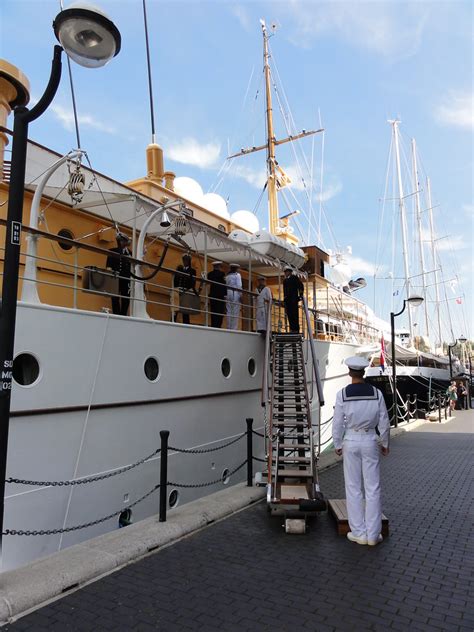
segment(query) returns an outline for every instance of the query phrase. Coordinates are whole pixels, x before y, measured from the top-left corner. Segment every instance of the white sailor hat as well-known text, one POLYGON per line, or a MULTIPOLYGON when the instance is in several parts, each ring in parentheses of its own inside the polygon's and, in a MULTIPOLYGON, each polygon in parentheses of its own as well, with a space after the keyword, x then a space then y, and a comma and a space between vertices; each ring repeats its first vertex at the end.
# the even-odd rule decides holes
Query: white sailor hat
POLYGON ((293 269, 290 265, 286 265, 284 268, 284 271, 290 270, 288 271, 293 271, 293 269))
POLYGON ((240 268, 240 264, 236 263, 231 263, 229 264, 231 268, 240 268))
POLYGON ((348 358, 344 361, 348 368, 355 371, 362 371, 369 366, 370 362, 365 358, 357 356, 353 356, 348 358))
POLYGON ((214 266, 218 265, 222 265, 224 263, 221 261, 213 261, 212 264, 214 266))

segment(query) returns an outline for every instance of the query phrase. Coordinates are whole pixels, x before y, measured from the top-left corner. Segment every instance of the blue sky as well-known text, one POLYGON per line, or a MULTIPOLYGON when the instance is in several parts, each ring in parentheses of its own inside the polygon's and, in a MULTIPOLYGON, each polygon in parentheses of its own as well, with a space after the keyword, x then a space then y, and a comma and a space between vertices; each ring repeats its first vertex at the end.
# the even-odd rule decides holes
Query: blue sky
MULTIPOLYGON (((472 4, 468 2, 321 2, 290 0, 283 2, 192 2, 147 0, 154 84, 157 137, 165 152, 166 168, 197 179, 205 190, 215 190, 229 200, 229 210, 254 209, 260 195, 264 153, 235 160, 221 182, 218 174, 228 151, 263 142, 264 128, 261 75, 262 59, 259 17, 279 26, 271 42, 273 56, 298 130, 319 127, 319 116, 325 129, 322 200, 331 228, 322 222, 322 241, 326 248, 351 246, 354 275, 370 277, 377 262, 381 276, 399 276, 400 258, 396 270, 387 251, 377 252, 377 235, 391 134, 387 119, 400 117, 404 148, 408 149, 411 136, 416 138, 424 171, 431 179, 437 231, 446 277, 459 279, 446 295, 452 305, 454 336, 472 335, 472 272, 473 163, 472 4), (462 306, 455 303, 454 296, 463 296, 462 306)), ((145 174, 145 148, 150 139, 150 131, 141 0, 101 0, 100 5, 116 23, 122 34, 122 51, 107 67, 93 71, 73 66, 81 128, 81 139, 95 168, 125 182, 145 174)), ((30 79, 32 96, 39 97, 47 82, 54 36, 50 25, 59 8, 59 0, 3 0, 0 55, 21 68, 30 79)), ((30 127, 30 138, 64 153, 75 145, 66 72, 57 96, 47 113, 30 127)), ((319 215, 322 135, 299 142, 299 149, 314 166, 313 214, 319 215)), ((308 208, 292 148, 287 146, 278 154, 279 162, 292 177, 295 200, 285 191, 291 207, 308 208)), ((375 308, 386 319, 392 305, 392 282, 377 281, 375 308)), ((374 306, 373 281, 360 297, 374 306)), ((257 211, 262 226, 266 225, 264 200, 257 211)), ((277 136, 287 136, 283 123, 277 123, 277 136)), ((304 237, 309 232, 304 217, 299 216, 304 237)), ((380 229, 383 236, 390 230, 388 225, 380 229)), ((277 122, 279 107, 274 103, 277 122)))

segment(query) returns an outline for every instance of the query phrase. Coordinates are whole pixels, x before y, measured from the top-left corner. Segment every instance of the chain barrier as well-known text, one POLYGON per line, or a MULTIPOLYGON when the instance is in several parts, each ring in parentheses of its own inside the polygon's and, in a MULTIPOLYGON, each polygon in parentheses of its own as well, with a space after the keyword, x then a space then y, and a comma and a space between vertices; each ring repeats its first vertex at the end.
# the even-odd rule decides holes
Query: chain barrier
POLYGON ((202 488, 214 485, 219 483, 223 483, 225 480, 229 478, 241 469, 246 465, 247 459, 234 469, 229 472, 225 477, 221 477, 218 479, 205 483, 187 484, 171 482, 168 481, 167 485, 178 488, 202 488))
POLYGON ((137 500, 134 502, 122 508, 117 511, 106 516, 83 524, 74 526, 47 530, 24 530, 6 529, 1 535, 29 536, 41 536, 62 534, 94 526, 117 516, 121 514, 126 509, 130 509, 132 508, 144 500, 157 490, 161 484, 157 484, 149 491, 137 500))
POLYGON ((253 434, 262 438, 265 438, 265 435, 264 434, 254 430, 252 430, 252 432, 253 434))
POLYGON ((64 481, 39 481, 19 479, 10 477, 5 482, 32 486, 51 487, 73 486, 95 482, 107 479, 131 470, 143 464, 161 452, 161 448, 159 448, 146 457, 141 459, 135 463, 104 474, 77 479, 73 479, 64 481))
POLYGON ((179 453, 200 454, 209 453, 217 451, 227 447, 237 442, 246 436, 246 431, 240 435, 227 443, 217 447, 200 449, 183 449, 169 446, 169 451, 174 451, 179 453))
POLYGON ((256 461, 263 463, 267 463, 267 459, 263 459, 253 456, 253 460, 256 461))

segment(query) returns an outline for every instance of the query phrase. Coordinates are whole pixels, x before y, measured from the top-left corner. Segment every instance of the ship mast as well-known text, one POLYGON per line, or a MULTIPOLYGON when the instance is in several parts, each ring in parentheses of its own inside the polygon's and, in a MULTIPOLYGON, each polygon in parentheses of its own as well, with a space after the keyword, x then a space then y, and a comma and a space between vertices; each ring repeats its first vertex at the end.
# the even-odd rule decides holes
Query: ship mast
POLYGON ((269 216, 269 229, 272 234, 277 234, 279 226, 279 219, 278 202, 276 180, 275 138, 274 134, 270 72, 268 42, 269 38, 265 22, 261 19, 264 49, 264 69, 265 81, 266 103, 267 158, 267 183, 269 216))
MULTIPOLYGON (((401 173, 399 139, 399 133, 398 126, 400 122, 399 120, 392 120, 388 122, 392 125, 394 140, 395 152, 399 197, 399 205, 401 220, 401 226, 403 250, 403 255, 405 278, 406 298, 410 298, 410 283, 408 259, 408 247, 407 236, 406 215, 404 199, 404 194, 401 173)), ((409 302, 408 305, 408 316, 410 341, 413 341, 413 327, 411 309, 409 302)))
MULTIPOLYGON (((270 55, 268 41, 271 36, 268 33, 265 21, 261 18, 260 22, 263 36, 263 51, 265 86, 266 126, 266 133, 267 139, 265 144, 242 149, 238 152, 228 156, 228 160, 266 149, 267 155, 267 180, 266 185, 268 197, 269 219, 269 233, 285 237, 291 241, 285 229, 285 224, 281 225, 279 216, 278 201, 278 188, 286 185, 278 178, 277 170, 283 173, 276 160, 275 151, 277 146, 325 131, 323 128, 309 131, 305 130, 282 139, 276 139, 274 135, 271 84, 270 55)), ((287 222, 288 215, 281 219, 287 222)))
POLYGON ((412 139, 412 153, 413 175, 413 179, 415 190, 415 205, 417 225, 419 240, 419 245, 420 267, 422 283, 422 295, 424 299, 423 303, 425 316, 425 324, 426 336, 429 337, 429 326, 427 301, 426 284, 426 274, 424 254, 423 246, 421 213, 420 196, 420 190, 417 165, 416 147, 416 143, 415 139, 412 139))
POLYGON ((435 308, 437 320, 438 334, 438 346, 442 348, 441 322, 440 315, 440 299, 438 273, 438 264, 436 251, 433 216, 433 211, 431 193, 431 187, 430 178, 427 176, 427 195, 429 218, 430 230, 431 252, 433 265, 435 285, 435 298, 436 296, 435 308))

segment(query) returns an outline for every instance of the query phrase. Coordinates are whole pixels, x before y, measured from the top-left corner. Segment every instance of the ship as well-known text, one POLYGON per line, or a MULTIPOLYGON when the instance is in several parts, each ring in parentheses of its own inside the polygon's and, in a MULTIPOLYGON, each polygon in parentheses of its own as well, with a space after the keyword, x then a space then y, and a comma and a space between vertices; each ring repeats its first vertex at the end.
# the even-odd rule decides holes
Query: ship
MULTIPOLYGON (((28 139, 10 425, 4 529, 36 532, 33 537, 3 536, 2 570, 11 569, 121 526, 116 509, 127 511, 127 520, 137 521, 157 513, 157 494, 145 494, 157 484, 160 458, 156 452, 161 430, 170 430, 170 446, 196 450, 230 444, 224 451, 185 454, 169 449, 169 480, 191 483, 220 479, 218 486, 168 488, 168 510, 244 479, 243 469, 234 471, 245 455, 241 436, 247 418, 253 418, 255 430, 265 431, 265 401, 262 392, 268 373, 264 337, 255 331, 256 276, 264 275, 274 298, 269 316, 271 330, 284 332, 288 329, 282 298, 283 270, 288 266, 303 280, 309 319, 300 313, 304 362, 309 363, 313 343, 324 397, 317 397, 316 371, 309 371, 308 393, 320 451, 331 448, 331 419, 337 391, 349 382, 344 358, 377 350, 382 326, 369 307, 354 293, 364 280, 352 280, 343 261, 315 245, 299 246, 286 216, 280 217, 278 199, 283 177, 275 152, 281 142, 295 142, 319 129, 277 141, 273 134, 267 28, 262 20, 267 112, 265 141, 269 230, 260 230, 251 214, 230 215, 224 199, 213 193, 204 194, 197 183, 165 169, 164 150, 153 140, 146 148, 146 175, 125 184, 95 170, 85 150, 78 149, 64 155, 28 139), (216 260, 240 265, 243 284, 238 330, 212 327, 207 274, 216 260), (111 312, 111 296, 118 293, 118 279, 105 266, 118 233, 130 239, 130 260, 133 270, 129 314, 119 315, 111 312), (184 307, 174 285, 175 270, 187 252, 196 271, 197 302, 184 307), (111 475, 147 457, 141 465, 120 476, 111 475), (75 484, 91 476, 100 479, 92 485, 75 484), (186 310, 190 321, 183 323, 178 315, 186 310)), ((0 66, 0 148, 2 180, 0 184, 0 242, 4 243, 10 176, 8 145, 13 135, 6 118, 13 107, 29 103, 29 82, 20 70, 3 60, 0 66)), ((255 436, 254 455, 265 458, 264 442, 255 436)), ((0 253, 0 271, 3 267, 4 249, 0 253)))

